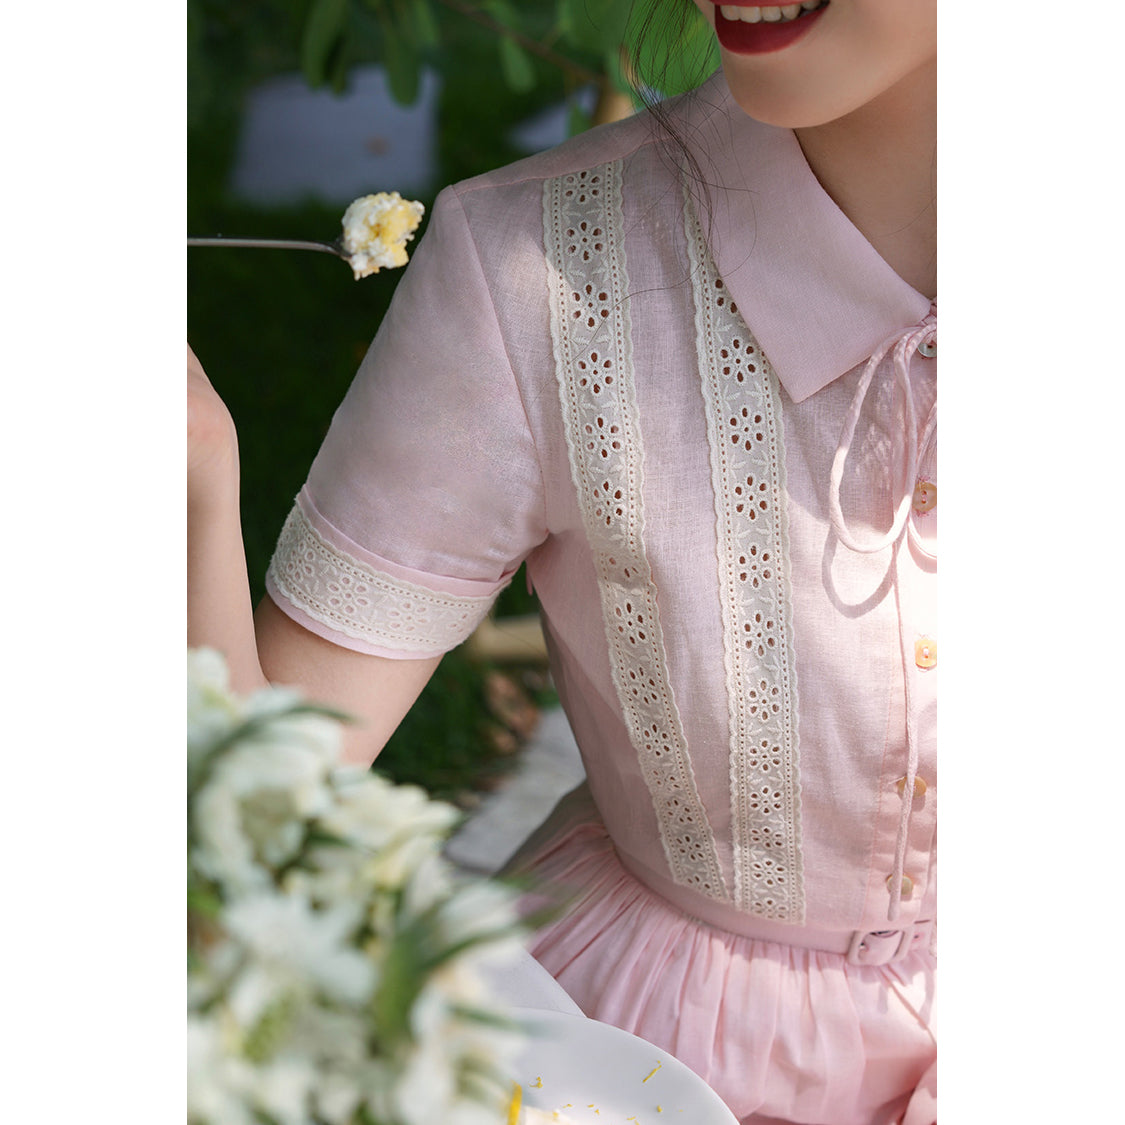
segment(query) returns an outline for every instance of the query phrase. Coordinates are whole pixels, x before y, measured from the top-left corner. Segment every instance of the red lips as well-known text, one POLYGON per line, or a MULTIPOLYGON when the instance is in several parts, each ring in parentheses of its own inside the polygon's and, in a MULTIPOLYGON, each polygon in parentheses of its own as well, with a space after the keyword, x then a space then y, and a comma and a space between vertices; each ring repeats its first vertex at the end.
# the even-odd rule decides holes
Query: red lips
POLYGON ((806 35, 823 14, 827 5, 810 12, 804 12, 797 19, 768 22, 764 20, 754 23, 726 19, 717 4, 715 10, 715 22, 718 38, 722 48, 732 53, 745 55, 770 53, 784 49, 806 35))

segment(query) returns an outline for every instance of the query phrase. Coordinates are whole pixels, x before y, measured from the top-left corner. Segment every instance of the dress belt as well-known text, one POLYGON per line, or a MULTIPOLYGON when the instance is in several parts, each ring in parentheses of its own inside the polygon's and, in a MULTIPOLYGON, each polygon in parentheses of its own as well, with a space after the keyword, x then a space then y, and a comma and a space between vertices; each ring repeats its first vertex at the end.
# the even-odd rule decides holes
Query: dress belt
POLYGON ((665 877, 640 866, 615 847, 614 851, 623 867, 647 890, 665 900, 676 909, 713 928, 752 940, 844 956, 850 964, 868 966, 877 966, 899 961, 914 953, 934 952, 936 935, 935 920, 926 919, 900 925, 896 928, 865 931, 825 929, 779 922, 744 913, 694 894, 690 903, 683 902, 683 889, 665 877))

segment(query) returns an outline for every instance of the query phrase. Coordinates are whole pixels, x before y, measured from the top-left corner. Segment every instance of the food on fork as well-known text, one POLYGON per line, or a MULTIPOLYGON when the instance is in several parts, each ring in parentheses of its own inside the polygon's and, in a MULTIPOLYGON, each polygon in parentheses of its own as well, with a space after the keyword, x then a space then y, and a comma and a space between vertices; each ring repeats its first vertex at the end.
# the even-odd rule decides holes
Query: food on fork
POLYGON ((350 204, 344 213, 342 243, 356 280, 377 272, 383 268, 394 268, 406 265, 408 258, 405 242, 411 240, 424 214, 424 206, 420 202, 404 200, 398 192, 382 192, 359 197, 350 204))

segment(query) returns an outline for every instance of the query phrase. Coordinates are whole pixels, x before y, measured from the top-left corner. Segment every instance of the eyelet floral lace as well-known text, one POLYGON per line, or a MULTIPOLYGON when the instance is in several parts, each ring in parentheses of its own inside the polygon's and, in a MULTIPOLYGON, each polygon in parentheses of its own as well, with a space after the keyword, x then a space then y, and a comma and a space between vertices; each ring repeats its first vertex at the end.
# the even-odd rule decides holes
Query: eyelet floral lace
POLYGON ((487 615, 496 595, 462 596, 443 594, 392 576, 331 545, 316 531, 298 505, 293 508, 284 526, 267 574, 267 588, 271 587, 313 620, 369 645, 407 654, 443 652, 465 640, 487 615))
POLYGON ((718 900, 729 900, 713 836, 695 782, 679 712, 670 683, 654 583, 643 540, 642 453, 632 369, 627 275, 621 245, 621 167, 615 162, 547 181, 544 193, 544 223, 550 273, 552 334, 573 479, 596 566, 615 688, 653 805, 672 879, 718 900))
POLYGON ((718 580, 723 613, 730 742, 730 778, 734 852, 736 906, 760 916, 795 923, 805 921, 801 836, 795 655, 793 651, 781 406, 776 376, 718 276, 690 197, 686 197, 685 216, 696 309, 696 334, 701 385, 708 422, 716 516, 718 580))

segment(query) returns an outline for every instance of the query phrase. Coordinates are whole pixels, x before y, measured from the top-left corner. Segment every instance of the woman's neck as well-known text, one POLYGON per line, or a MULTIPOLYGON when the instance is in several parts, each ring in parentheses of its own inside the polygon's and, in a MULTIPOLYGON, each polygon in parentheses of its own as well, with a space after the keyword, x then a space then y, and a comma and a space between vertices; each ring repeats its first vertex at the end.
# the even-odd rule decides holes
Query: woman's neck
POLYGON ((937 290, 936 235, 936 63, 912 74, 876 100, 846 116, 823 125, 795 130, 809 165, 828 194, 894 270, 919 292, 933 299, 937 290))

